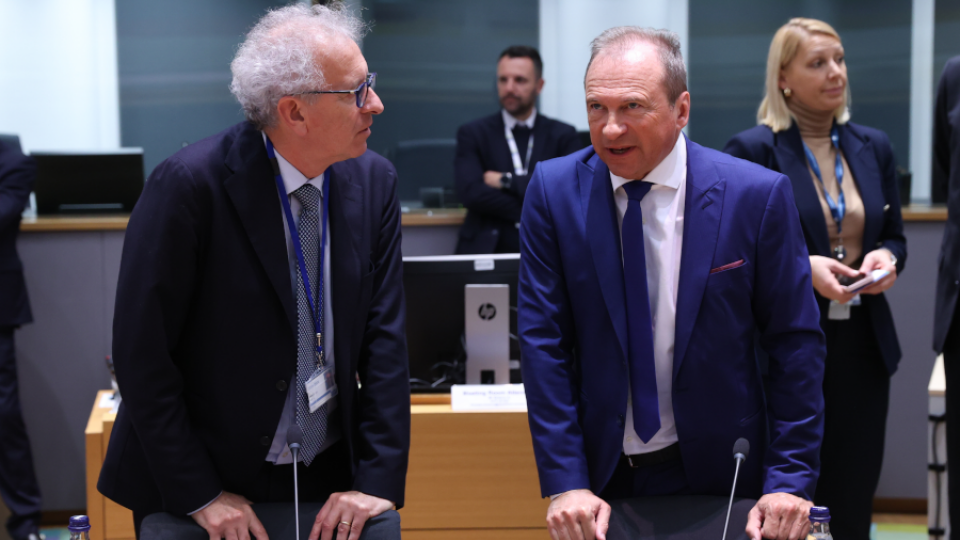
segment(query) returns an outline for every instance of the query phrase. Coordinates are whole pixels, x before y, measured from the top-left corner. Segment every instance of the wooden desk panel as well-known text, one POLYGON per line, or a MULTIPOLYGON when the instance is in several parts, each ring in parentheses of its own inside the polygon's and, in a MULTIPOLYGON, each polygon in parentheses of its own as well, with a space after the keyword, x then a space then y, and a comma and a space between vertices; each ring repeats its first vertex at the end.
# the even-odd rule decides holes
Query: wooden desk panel
MULTIPOLYGON (((453 413, 449 405, 413 405, 412 417, 410 466, 407 478, 406 507, 401 510, 403 531, 470 529, 534 529, 541 539, 546 536, 546 511, 549 501, 540 498, 539 484, 526 412, 453 413)), ((468 539, 472 533, 462 531, 468 539)))
POLYGON ((111 394, 113 390, 100 390, 97 395, 85 432, 86 462, 87 513, 91 523, 90 540, 135 540, 132 512, 105 497, 97 491, 96 486, 109 441, 116 415, 112 413, 110 407, 104 408, 99 407, 102 397, 111 394))

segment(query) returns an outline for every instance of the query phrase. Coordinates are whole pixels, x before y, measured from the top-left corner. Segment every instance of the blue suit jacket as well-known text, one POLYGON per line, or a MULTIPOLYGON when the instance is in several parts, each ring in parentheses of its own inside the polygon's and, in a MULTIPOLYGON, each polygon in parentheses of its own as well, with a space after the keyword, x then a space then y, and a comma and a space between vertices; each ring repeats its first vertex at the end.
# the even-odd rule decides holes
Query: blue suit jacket
POLYGON ((960 55, 947 61, 939 83, 936 104, 934 140, 934 180, 948 195, 948 217, 940 249, 937 286, 935 299, 934 348, 937 352, 943 352, 953 320, 957 313, 957 303, 960 296, 960 55))
MULTIPOLYGON (((898 259, 897 266, 898 274, 903 272, 907 255, 898 191, 893 152, 886 134, 879 130, 849 122, 838 126, 840 147, 853 175, 863 202, 865 217, 862 245, 863 254, 882 247, 891 251, 898 259)), ((761 125, 737 134, 726 145, 723 151, 787 175, 790 179, 809 253, 814 255, 831 256, 831 247, 821 203, 808 167, 798 127, 794 123, 788 130, 774 134, 768 126, 761 125)), ((902 355, 891 312, 884 294, 862 296, 862 305, 869 317, 887 371, 892 376, 902 355)), ((817 294, 823 324, 827 319, 828 300, 817 294)))
MULTIPOLYGON (((673 369, 673 405, 685 473, 695 494, 728 494, 734 470, 731 448, 739 436, 750 440, 752 451, 741 472, 737 494, 756 498, 763 493, 786 492, 812 499, 818 474, 823 422, 822 378, 825 347, 810 279, 808 258, 788 179, 761 167, 688 142, 687 180, 673 369), (755 350, 755 335, 771 357, 770 394, 765 400, 755 350), (712 273, 715 268, 742 261, 738 267, 712 273)), ((521 222, 521 264, 519 291, 519 328, 530 423, 543 496, 584 487, 599 493, 610 480, 621 453, 628 388, 626 311, 620 239, 613 191, 608 167, 588 148, 566 157, 540 163, 528 188, 521 222)))

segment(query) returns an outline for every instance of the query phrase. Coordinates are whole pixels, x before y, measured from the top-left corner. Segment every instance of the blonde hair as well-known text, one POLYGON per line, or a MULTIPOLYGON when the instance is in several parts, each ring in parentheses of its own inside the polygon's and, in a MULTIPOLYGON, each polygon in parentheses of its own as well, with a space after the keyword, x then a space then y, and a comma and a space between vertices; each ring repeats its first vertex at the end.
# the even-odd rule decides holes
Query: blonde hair
MULTIPOLYGON (((838 33, 827 23, 819 20, 806 18, 793 18, 777 31, 771 43, 768 55, 764 96, 757 113, 758 124, 768 125, 774 132, 787 130, 792 124, 794 117, 787 104, 779 85, 781 71, 795 58, 803 40, 812 34, 823 34, 840 40, 838 33)), ((850 119, 849 106, 851 99, 849 84, 846 85, 843 102, 833 113, 838 124, 843 124, 850 119)))

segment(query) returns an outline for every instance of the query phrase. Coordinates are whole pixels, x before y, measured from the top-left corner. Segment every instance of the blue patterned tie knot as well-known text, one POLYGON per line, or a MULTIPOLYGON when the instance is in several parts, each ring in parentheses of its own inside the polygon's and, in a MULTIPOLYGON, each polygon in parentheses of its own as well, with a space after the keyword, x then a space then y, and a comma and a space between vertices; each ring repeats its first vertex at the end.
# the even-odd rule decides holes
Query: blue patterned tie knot
POLYGON ((308 183, 294 191, 293 196, 297 198, 304 210, 314 212, 318 211, 321 194, 319 189, 308 183))
POLYGON ((633 180, 622 185, 628 197, 628 199, 638 201, 642 200, 652 187, 652 183, 638 180, 633 180))

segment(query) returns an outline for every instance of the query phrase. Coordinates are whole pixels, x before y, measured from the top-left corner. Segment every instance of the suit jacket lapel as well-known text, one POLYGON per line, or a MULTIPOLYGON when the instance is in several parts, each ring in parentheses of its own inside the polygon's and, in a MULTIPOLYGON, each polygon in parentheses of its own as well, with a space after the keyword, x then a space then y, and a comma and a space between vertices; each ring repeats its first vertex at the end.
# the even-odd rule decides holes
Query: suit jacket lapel
POLYGON ((864 255, 876 248, 875 243, 880 234, 883 220, 883 208, 885 204, 881 185, 882 173, 874 156, 870 142, 864 143, 853 131, 849 126, 843 125, 838 126, 840 141, 840 147, 849 167, 858 188, 864 208, 865 218, 862 249, 864 255))
POLYGON ((282 210, 273 173, 260 132, 246 123, 243 130, 228 153, 225 164, 234 173, 224 181, 224 186, 238 214, 255 252, 278 296, 293 331, 298 327, 294 303, 282 216, 282 210))
POLYGON ((717 246, 722 212, 725 181, 719 174, 712 160, 700 158, 701 147, 687 140, 687 168, 683 236, 676 314, 673 377, 677 377, 696 322, 717 246))
MULTIPOLYGON (((329 216, 331 252, 331 270, 334 322, 335 320, 335 341, 336 363, 347 362, 353 356, 349 350, 351 340, 355 306, 359 300, 361 276, 367 274, 367 269, 361 267, 361 240, 365 223, 363 216, 363 187, 353 182, 345 162, 341 162, 331 166, 329 216)), ((353 372, 351 368, 339 370, 346 374, 353 372)))
POLYGON ((803 227, 811 237, 818 253, 811 253, 826 256, 831 256, 830 243, 821 203, 805 157, 802 140, 796 122, 788 130, 775 134, 774 152, 780 172, 790 179, 796 203, 803 227))
POLYGON ((605 303, 625 359, 627 354, 627 326, 625 306, 625 289, 620 239, 621 238, 609 169, 595 154, 587 164, 578 163, 578 176, 581 187, 581 198, 588 193, 588 199, 583 206, 586 213, 586 238, 588 238, 599 283, 605 303))

